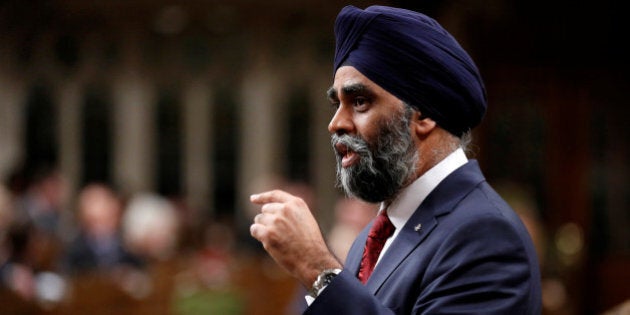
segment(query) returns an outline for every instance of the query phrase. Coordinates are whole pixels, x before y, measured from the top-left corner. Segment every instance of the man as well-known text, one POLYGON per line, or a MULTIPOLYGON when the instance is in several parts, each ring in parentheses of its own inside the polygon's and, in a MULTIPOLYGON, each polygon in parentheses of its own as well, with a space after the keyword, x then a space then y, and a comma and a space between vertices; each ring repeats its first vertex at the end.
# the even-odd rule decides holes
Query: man
POLYGON ((98 272, 115 272, 127 268, 140 269, 144 268, 144 262, 137 256, 129 251, 122 238, 120 220, 122 212, 120 200, 116 193, 107 185, 98 183, 92 183, 85 186, 79 193, 77 204, 79 232, 68 246, 64 259, 64 266, 70 275, 80 275, 98 272))
POLYGON ((262 206, 250 229, 252 236, 259 240, 270 255, 310 290, 306 314, 541 314, 540 278, 535 250, 525 228, 517 216, 485 180, 476 161, 467 159, 463 150, 471 129, 481 121, 486 109, 485 89, 475 64, 453 37, 435 21, 419 13, 396 8, 373 6, 363 10, 348 5, 339 13, 335 25, 336 44, 334 83, 328 93, 336 111, 329 125, 333 145, 337 154, 337 171, 340 184, 348 194, 370 202, 381 202, 380 215, 355 239, 343 267, 327 248, 315 219, 301 199, 279 190, 252 195, 251 201, 262 206))

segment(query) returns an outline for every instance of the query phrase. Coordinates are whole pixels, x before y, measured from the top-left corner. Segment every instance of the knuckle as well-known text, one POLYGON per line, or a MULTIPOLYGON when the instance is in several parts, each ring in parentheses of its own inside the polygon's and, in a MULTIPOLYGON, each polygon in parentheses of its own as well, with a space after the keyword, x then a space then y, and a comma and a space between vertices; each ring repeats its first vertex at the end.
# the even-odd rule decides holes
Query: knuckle
POLYGON ((285 203, 279 205, 279 211, 280 213, 284 213, 286 212, 288 208, 287 204, 283 204, 285 203))

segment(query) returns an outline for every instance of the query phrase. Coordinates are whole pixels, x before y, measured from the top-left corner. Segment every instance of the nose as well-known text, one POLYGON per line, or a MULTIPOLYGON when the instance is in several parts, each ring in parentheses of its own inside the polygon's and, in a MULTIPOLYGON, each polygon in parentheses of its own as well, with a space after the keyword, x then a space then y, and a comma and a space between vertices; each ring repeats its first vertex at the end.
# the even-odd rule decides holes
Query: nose
POLYGON ((328 129, 331 134, 344 134, 353 132, 354 125, 352 121, 352 114, 347 110, 345 106, 341 105, 337 109, 328 126, 328 129))

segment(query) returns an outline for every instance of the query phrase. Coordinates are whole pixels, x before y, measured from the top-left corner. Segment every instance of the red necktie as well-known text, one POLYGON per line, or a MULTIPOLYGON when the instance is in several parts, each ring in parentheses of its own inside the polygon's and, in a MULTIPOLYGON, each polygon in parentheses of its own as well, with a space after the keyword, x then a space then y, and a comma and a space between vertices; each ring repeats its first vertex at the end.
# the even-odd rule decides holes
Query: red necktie
POLYGON ((369 232, 362 258, 358 275, 359 280, 364 284, 366 283, 372 272, 386 241, 393 233, 395 229, 394 225, 392 224, 387 215, 386 210, 383 210, 377 217, 369 232))

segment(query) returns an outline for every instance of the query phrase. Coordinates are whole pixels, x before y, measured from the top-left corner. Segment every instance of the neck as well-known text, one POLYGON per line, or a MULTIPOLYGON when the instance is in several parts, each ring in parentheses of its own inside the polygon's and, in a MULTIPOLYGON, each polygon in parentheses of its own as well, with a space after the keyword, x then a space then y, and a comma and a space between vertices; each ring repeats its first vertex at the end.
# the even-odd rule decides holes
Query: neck
POLYGON ((397 198, 398 194, 424 174, 447 157, 453 152, 459 148, 460 144, 460 139, 440 128, 437 128, 422 140, 416 142, 418 158, 416 165, 416 171, 411 174, 399 191, 387 200, 383 201, 385 205, 389 205, 393 200, 397 198))
POLYGON ((436 128, 423 140, 419 141, 418 148, 419 159, 417 166, 417 170, 415 174, 415 177, 408 182, 412 182, 424 174, 440 162, 457 149, 459 148, 460 144, 459 138, 452 135, 446 131, 440 128, 436 128))

